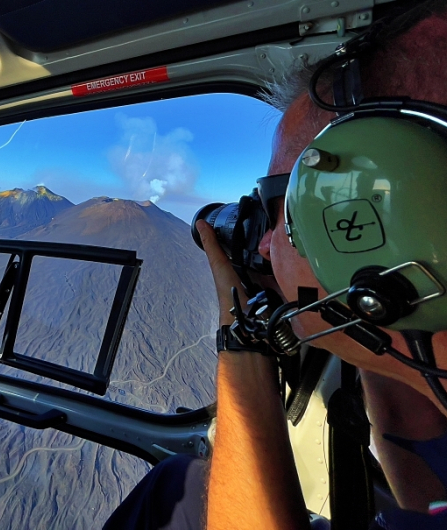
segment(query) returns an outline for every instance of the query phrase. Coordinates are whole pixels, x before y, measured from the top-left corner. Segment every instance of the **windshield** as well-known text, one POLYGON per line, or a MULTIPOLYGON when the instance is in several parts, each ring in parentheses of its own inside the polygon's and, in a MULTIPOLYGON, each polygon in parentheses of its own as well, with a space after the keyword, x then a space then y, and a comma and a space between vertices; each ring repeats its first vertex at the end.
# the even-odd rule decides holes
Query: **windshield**
MULTIPOLYGON (((0 238, 91 245, 132 250, 144 261, 104 399, 159 413, 175 414, 179 410, 200 408, 215 401, 215 333, 218 323, 216 296, 206 257, 191 239, 190 223, 195 212, 205 204, 237 202, 241 196, 250 193, 267 168, 272 136, 281 115, 257 99, 231 94, 213 94, 160 101, 12 124, 0 129, 0 238)), ((130 455, 50 429, 38 431, 0 420, 2 429, 0 465, 0 513, 3 528, 39 528, 66 529, 100 527, 115 507, 147 471, 148 464, 130 455)), ((119 279, 120 266, 59 258, 37 257, 33 262, 14 349, 19 354, 92 373, 119 279)), ((0 373, 86 393, 78 388, 0 364, 0 373)), ((3 276, 9 255, 0 255, 0 272, 3 276)), ((1 333, 6 322, 0 320, 1 333)))

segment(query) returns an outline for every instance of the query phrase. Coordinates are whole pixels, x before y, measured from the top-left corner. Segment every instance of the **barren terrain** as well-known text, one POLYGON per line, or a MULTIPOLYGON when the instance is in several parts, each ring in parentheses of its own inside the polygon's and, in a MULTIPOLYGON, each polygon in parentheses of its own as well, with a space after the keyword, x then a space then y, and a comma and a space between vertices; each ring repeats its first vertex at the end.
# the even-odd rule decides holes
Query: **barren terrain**
MULTIPOLYGON (((103 197, 96 198, 76 206, 41 186, 35 193, 18 190, 0 193, 0 237, 94 245, 135 250, 144 263, 112 374, 112 380, 105 398, 159 413, 174 413, 177 407, 199 408, 214 401, 214 371, 215 367, 214 334, 217 325, 215 292, 205 255, 193 242, 187 224, 149 202, 143 204, 103 197)), ((53 430, 38 431, 0 420, 0 517, 2 530, 63 530, 100 528, 110 513, 149 469, 148 464, 135 457, 53 430)), ((91 371, 100 343, 120 269, 114 266, 59 259, 38 258, 33 265, 18 334, 15 351, 74 368, 91 371)), ((68 388, 68 386, 3 366, 2 373, 68 388)), ((0 266, 5 264, 6 257, 0 257, 0 266)))

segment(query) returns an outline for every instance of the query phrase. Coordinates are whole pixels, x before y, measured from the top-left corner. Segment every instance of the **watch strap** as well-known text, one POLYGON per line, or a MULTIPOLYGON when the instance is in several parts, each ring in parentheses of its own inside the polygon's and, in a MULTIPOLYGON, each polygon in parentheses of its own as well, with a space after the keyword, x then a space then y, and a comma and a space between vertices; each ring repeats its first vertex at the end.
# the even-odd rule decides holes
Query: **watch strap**
POLYGON ((264 341, 259 341, 255 343, 249 340, 243 343, 233 334, 229 325, 223 325, 216 331, 216 347, 218 352, 222 351, 243 352, 255 352, 267 355, 269 351, 268 345, 264 341))

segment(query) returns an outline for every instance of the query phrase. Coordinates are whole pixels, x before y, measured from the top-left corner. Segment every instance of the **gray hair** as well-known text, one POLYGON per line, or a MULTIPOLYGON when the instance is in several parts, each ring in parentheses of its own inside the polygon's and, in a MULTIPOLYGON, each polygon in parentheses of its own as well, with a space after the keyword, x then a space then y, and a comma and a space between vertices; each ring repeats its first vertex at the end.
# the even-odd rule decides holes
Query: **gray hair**
POLYGON ((308 65, 305 65, 301 62, 293 65, 283 76, 281 80, 267 83, 266 89, 259 94, 262 100, 271 105, 280 111, 285 112, 294 101, 308 90, 310 79, 312 75, 308 69, 308 65))

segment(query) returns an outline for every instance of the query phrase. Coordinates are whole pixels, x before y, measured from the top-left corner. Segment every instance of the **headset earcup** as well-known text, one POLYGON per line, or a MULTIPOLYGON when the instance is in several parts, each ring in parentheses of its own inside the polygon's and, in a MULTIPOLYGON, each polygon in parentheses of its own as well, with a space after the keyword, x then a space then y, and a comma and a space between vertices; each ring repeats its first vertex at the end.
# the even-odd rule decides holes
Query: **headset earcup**
POLYGON ((381 267, 373 266, 364 268, 356 272, 351 281, 351 286, 347 295, 347 302, 352 311, 360 318, 373 324, 386 326, 392 324, 401 318, 410 314, 415 310, 416 306, 409 302, 418 298, 418 293, 410 281, 400 274, 396 273, 379 274, 387 269, 381 267))

